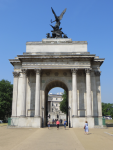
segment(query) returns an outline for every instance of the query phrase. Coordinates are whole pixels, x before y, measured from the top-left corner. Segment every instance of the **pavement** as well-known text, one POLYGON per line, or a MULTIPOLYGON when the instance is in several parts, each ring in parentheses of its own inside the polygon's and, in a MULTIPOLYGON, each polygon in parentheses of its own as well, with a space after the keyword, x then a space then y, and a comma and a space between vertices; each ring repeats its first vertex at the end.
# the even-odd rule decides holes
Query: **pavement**
POLYGON ((113 148, 113 137, 111 133, 113 133, 113 127, 104 129, 97 129, 99 128, 91 129, 89 130, 89 134, 87 135, 84 134, 84 129, 79 128, 75 129, 71 128, 67 128, 66 130, 61 126, 58 131, 56 128, 57 127, 51 127, 50 129, 46 128, 35 129, 31 128, 7 128, 6 126, 2 126, 1 128, 0 126, 0 150, 112 150, 113 148))

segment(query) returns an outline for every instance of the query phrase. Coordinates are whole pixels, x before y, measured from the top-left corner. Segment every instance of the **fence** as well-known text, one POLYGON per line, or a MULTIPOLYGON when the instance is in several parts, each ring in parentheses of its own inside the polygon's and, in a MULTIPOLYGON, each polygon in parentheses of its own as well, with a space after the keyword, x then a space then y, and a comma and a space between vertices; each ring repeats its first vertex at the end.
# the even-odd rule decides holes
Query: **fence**
POLYGON ((95 117, 94 120, 94 125, 97 126, 106 126, 105 118, 99 117, 95 117))
POLYGON ((19 118, 17 117, 13 118, 15 117, 11 118, 8 118, 8 126, 18 126, 18 124, 19 118))

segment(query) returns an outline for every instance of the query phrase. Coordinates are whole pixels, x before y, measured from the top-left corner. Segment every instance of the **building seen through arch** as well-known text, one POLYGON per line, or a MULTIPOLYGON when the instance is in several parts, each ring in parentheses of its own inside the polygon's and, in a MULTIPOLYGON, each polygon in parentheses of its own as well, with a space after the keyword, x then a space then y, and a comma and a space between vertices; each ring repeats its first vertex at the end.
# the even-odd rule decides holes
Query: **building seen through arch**
POLYGON ((65 113, 63 113, 60 109, 60 102, 64 99, 62 97, 62 93, 58 94, 54 94, 50 93, 52 94, 48 94, 48 106, 47 110, 49 118, 47 119, 52 123, 53 118, 54 120, 57 119, 62 120, 63 123, 64 119, 66 120, 66 118, 67 118, 65 113))

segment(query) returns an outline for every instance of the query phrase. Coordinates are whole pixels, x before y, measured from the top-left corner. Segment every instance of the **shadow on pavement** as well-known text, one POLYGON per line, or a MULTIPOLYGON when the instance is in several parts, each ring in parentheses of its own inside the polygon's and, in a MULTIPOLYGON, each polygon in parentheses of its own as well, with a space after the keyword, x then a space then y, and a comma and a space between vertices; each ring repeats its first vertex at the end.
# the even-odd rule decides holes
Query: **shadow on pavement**
POLYGON ((113 124, 106 124, 107 127, 113 127, 113 124))

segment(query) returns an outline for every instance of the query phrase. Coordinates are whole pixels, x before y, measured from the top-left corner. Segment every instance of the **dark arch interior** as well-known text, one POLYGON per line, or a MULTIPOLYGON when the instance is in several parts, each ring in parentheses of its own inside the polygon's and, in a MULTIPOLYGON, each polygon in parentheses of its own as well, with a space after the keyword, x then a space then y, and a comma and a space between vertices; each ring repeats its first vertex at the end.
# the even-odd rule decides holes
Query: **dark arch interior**
MULTIPOLYGON (((57 87, 59 87, 65 90, 68 96, 68 89, 66 85, 62 82, 58 80, 56 80, 51 82, 46 86, 45 91, 45 106, 46 104, 45 108, 46 108, 45 112, 46 122, 46 127, 47 125, 48 111, 46 110, 48 110, 47 106, 48 108, 48 94, 51 89, 57 87)), ((67 122, 68 122, 68 117, 67 118, 67 122)), ((68 114, 66 115, 68 116, 68 114)), ((69 123, 67 123, 67 124, 68 124, 69 123)))

